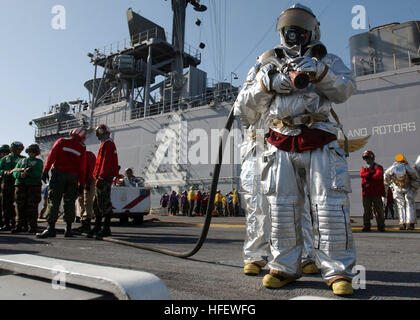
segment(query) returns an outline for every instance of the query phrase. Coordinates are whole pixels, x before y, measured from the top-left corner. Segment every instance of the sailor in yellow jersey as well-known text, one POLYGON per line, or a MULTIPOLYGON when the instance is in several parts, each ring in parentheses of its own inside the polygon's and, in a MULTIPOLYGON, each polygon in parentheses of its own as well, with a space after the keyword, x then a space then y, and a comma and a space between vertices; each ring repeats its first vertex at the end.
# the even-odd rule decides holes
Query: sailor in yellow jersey
POLYGON ((187 198, 189 205, 188 216, 192 217, 190 216, 192 216, 193 209, 194 211, 195 197, 196 195, 194 191, 194 187, 191 187, 189 192, 188 193, 187 198))
POLYGON ((217 211, 219 216, 223 216, 223 195, 221 194, 221 190, 217 190, 214 201, 216 210, 217 211))

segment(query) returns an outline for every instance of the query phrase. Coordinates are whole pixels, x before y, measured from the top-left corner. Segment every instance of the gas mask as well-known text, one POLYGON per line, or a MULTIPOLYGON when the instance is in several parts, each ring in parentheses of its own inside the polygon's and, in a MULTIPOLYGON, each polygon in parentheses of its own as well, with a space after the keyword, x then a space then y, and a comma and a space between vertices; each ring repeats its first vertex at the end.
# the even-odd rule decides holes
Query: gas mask
POLYGON ((311 32, 297 26, 289 26, 283 28, 282 31, 286 44, 291 47, 295 46, 299 46, 304 47, 309 44, 311 36, 311 32))

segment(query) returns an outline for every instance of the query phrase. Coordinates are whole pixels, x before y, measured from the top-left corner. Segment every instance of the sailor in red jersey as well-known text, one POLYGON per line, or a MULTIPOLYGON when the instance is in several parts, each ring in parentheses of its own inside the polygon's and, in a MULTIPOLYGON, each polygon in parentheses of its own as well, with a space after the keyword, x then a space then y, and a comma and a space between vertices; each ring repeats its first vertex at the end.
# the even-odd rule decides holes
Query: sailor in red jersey
POLYGON ((37 238, 56 237, 55 225, 58 218, 58 213, 62 197, 64 201, 64 219, 66 223, 66 228, 65 237, 72 237, 71 227, 75 217, 75 201, 80 190, 83 190, 86 178, 86 147, 84 143, 87 133, 86 129, 82 128, 76 128, 71 132, 70 137, 57 140, 52 149, 44 165, 42 176, 42 180, 46 183, 49 178, 49 172, 51 168, 51 178, 49 183, 48 198, 48 204, 46 216, 48 227, 44 232, 37 234, 37 238))
POLYGON ((97 239, 111 235, 110 224, 112 211, 111 194, 111 190, 113 178, 119 174, 119 169, 117 152, 115 144, 110 137, 110 130, 106 125, 102 124, 96 128, 96 134, 101 143, 98 153, 94 170, 94 176, 96 179, 96 183, 94 204, 95 220, 95 226, 87 236, 92 238, 95 233, 97 239), (104 217, 104 225, 102 231, 102 217, 104 217))
POLYGON ((375 156, 373 152, 369 150, 364 152, 362 156, 363 160, 365 160, 367 164, 360 169, 360 176, 362 179, 362 193, 364 213, 363 218, 364 223, 363 232, 367 232, 371 230, 371 224, 370 220, 372 215, 372 205, 376 213, 376 218, 378 229, 378 231, 385 232, 385 224, 382 199, 385 195, 384 178, 384 172, 383 167, 375 162, 375 156))

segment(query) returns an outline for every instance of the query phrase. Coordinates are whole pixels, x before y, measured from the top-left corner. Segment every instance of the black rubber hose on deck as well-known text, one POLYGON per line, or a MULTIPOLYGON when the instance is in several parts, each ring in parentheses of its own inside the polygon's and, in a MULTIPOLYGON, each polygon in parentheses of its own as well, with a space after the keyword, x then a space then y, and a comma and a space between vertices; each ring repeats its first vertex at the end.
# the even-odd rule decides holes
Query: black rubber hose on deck
MULTIPOLYGON (((177 252, 165 249, 154 247, 144 245, 126 241, 106 237, 102 240, 114 243, 133 247, 141 249, 160 253, 176 257, 183 258, 187 258, 192 256, 198 252, 204 243, 206 239, 210 225, 212 217, 212 213, 214 208, 214 201, 217 189, 223 156, 223 135, 219 139, 218 160, 214 168, 213 178, 211 186, 210 196, 208 205, 204 224, 202 229, 201 234, 194 247, 190 251, 182 252, 177 252)), ((225 125, 225 129, 228 133, 231 130, 234 118, 233 111, 233 107, 229 114, 227 121, 225 125)))

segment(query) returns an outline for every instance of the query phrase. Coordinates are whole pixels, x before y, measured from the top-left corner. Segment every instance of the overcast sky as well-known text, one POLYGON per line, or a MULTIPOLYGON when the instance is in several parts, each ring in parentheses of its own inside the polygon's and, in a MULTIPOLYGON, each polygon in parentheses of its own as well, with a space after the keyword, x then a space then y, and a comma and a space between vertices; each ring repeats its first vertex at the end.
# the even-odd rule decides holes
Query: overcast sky
MULTIPOLYGON (((50 105, 79 98, 88 100, 88 93, 82 84, 93 77, 93 68, 86 53, 129 37, 125 11, 130 7, 145 17, 164 27, 168 33, 172 33, 172 20, 171 1, 157 0, 52 0, 0 0, 0 38, 2 43, 0 53, 0 71, 2 75, 0 89, 0 144, 22 141, 26 146, 34 142, 34 129, 28 123, 47 111, 50 105), (66 9, 65 29, 54 30, 52 23, 56 15, 51 11, 58 4, 66 9)), ((232 71, 240 78, 233 81, 234 85, 241 85, 249 69, 255 62, 256 56, 278 44, 278 37, 274 30, 276 19, 280 12, 296 1, 285 0, 204 0, 200 1, 209 7, 208 12, 198 13, 189 6, 187 12, 186 42, 197 49, 201 41, 207 45, 202 52, 202 64, 198 67, 207 72, 209 78, 230 82, 232 71), (203 22, 199 28, 195 24, 197 17, 203 22)), ((361 5, 367 10, 367 23, 374 27, 394 22, 420 20, 420 0, 339 0, 301 0, 300 3, 311 7, 321 22, 322 41, 327 45, 329 51, 339 55, 349 65, 349 37, 368 30, 356 30, 351 26, 355 14, 351 13, 354 6, 361 5)))

